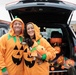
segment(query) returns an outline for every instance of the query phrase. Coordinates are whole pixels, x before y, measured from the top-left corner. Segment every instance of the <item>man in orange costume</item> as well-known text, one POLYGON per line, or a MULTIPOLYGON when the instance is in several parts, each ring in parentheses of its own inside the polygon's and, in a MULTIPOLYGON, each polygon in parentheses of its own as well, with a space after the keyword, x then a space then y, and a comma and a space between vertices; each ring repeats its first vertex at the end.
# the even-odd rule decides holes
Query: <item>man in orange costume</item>
POLYGON ((22 56, 23 52, 24 48, 23 50, 23 45, 21 43, 23 38, 23 34, 22 36, 24 28, 24 24, 22 20, 19 18, 15 18, 10 24, 10 28, 11 28, 9 32, 1 37, 0 40, 0 70, 2 70, 3 75, 8 75, 6 74, 11 75, 23 75, 23 60, 22 56))

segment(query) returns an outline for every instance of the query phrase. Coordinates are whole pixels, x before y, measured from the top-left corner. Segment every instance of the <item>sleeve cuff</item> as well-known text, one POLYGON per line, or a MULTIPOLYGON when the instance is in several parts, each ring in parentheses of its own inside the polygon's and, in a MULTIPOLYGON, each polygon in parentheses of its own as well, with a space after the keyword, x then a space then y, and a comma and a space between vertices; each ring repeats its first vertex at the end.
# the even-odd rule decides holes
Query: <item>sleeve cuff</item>
POLYGON ((6 67, 2 69, 2 72, 6 72, 7 71, 6 67))
POLYGON ((46 54, 44 54, 43 53, 42 58, 43 61, 46 60, 46 54))

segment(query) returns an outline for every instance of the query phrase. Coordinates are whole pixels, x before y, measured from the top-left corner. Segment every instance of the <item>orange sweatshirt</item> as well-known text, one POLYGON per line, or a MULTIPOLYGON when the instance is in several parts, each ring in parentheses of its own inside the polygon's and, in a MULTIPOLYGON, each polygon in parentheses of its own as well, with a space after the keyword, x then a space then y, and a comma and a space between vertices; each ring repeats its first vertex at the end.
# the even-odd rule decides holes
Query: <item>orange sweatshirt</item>
POLYGON ((2 75, 2 71, 0 69, 0 75, 2 75))
MULTIPOLYGON (((38 60, 35 60, 27 54, 29 54, 29 49, 27 45, 25 45, 25 50, 24 50, 24 75, 49 75, 49 63, 45 61, 42 64, 39 64, 37 63, 38 60)), ((36 41, 40 40, 40 45, 43 46, 45 48, 45 50, 47 50, 46 58, 48 61, 49 59, 54 59, 56 57, 55 49, 47 42, 47 40, 41 37, 39 28, 35 24, 33 24, 34 25, 34 29, 35 29, 35 37, 36 37, 36 41), (49 56, 51 56, 51 58, 49 56), (49 53, 50 52, 50 53, 49 53), (49 54, 50 54, 50 55, 49 54)))
POLYGON ((10 75, 23 75, 23 58, 22 54, 23 56, 23 51, 24 49, 22 44, 21 44, 23 36, 22 38, 22 36, 23 30, 22 32, 19 36, 15 36, 14 32, 12 26, 13 28, 13 22, 17 20, 21 22, 22 24, 22 31, 24 28, 24 24, 22 20, 18 18, 17 18, 13 20, 10 25, 11 26, 11 30, 6 34, 1 37, 0 40, 0 70, 4 71, 3 70, 5 69, 6 71, 6 68, 9 74, 10 75))

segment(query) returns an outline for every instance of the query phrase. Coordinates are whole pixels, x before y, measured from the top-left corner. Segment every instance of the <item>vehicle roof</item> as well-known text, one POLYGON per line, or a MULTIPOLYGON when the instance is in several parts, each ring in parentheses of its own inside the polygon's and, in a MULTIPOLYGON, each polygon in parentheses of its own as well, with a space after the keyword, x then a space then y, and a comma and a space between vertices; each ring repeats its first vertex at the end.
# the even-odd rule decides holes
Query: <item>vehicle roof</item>
POLYGON ((24 7, 31 7, 35 6, 39 7, 40 6, 44 6, 48 7, 48 6, 52 7, 56 7, 70 10, 75 10, 76 9, 76 5, 71 3, 59 0, 19 0, 21 1, 17 1, 19 2, 15 4, 10 3, 12 4, 7 4, 6 7, 7 10, 11 10, 24 7))

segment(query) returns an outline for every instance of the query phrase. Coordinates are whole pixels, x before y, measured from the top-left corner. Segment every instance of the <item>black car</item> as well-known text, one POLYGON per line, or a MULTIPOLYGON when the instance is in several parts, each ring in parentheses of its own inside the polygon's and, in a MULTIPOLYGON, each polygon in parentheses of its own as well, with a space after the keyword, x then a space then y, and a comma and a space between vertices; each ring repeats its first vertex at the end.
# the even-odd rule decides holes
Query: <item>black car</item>
POLYGON ((9 26, 10 22, 4 20, 0 20, 0 37, 8 32, 9 28, 9 26))
MULTIPOLYGON (((73 31, 70 27, 69 24, 70 26, 71 19, 73 15, 74 10, 76 10, 76 5, 66 2, 59 0, 21 0, 15 3, 6 5, 6 9, 7 9, 10 15, 12 21, 12 19, 18 17, 22 19, 26 25, 27 22, 33 22, 39 26, 41 31, 42 36, 48 40, 48 43, 51 36, 51 34, 53 31, 57 31, 60 32, 63 36, 63 38, 65 45, 64 55, 65 57, 74 59, 76 62, 75 58, 76 60, 76 46, 75 41, 76 43, 76 37, 73 31)), ((66 75, 67 70, 62 70, 62 69, 60 70, 50 71, 50 75, 51 73, 52 72, 57 74, 58 72, 59 74, 60 75, 60 73, 65 72, 66 75)))

